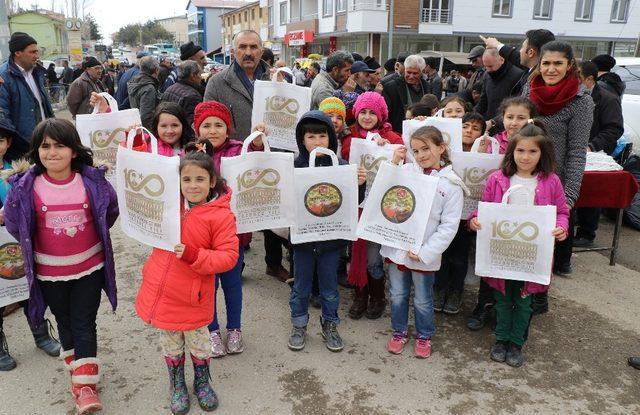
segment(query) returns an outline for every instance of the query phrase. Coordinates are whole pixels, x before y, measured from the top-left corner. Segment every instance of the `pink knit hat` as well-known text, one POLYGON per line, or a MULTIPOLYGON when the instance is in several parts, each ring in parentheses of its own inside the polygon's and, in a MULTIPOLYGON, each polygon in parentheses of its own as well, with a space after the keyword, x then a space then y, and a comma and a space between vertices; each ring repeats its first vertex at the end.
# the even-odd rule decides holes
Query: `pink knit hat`
POLYGON ((377 92, 370 91, 362 94, 358 97, 353 106, 353 116, 357 119, 358 115, 362 110, 367 109, 371 110, 377 115, 379 127, 383 125, 388 121, 388 108, 385 99, 377 92))

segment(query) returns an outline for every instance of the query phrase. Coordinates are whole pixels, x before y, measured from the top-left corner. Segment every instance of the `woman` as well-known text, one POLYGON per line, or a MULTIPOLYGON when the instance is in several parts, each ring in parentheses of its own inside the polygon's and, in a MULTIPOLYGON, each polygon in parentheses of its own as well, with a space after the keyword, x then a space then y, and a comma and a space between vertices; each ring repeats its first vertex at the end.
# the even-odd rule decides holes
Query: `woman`
POLYGON ((59 79, 55 70, 55 63, 50 63, 46 71, 46 77, 50 91, 51 98, 53 102, 56 102, 57 100, 59 88, 59 79))

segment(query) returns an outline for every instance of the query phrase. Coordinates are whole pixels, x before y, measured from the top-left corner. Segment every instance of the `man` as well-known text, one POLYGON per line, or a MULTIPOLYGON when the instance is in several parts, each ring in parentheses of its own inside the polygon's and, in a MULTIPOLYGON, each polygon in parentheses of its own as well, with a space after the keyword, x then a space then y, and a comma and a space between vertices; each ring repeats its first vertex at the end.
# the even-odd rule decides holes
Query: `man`
POLYGON ((609 55, 603 54, 593 58, 592 61, 598 68, 598 76, 597 80, 600 86, 615 94, 621 98, 626 88, 626 83, 615 73, 609 71, 616 65, 616 59, 609 55))
POLYGON ((456 70, 452 70, 450 76, 447 80, 446 85, 446 96, 450 96, 458 93, 460 88, 461 81, 461 77, 460 76, 456 70))
POLYGON ((282 68, 286 67, 286 62, 284 60, 280 59, 275 62, 275 69, 282 68))
POLYGON ((434 95, 440 100, 442 97, 442 80, 438 72, 439 62, 439 58, 433 57, 424 58, 425 66, 423 72, 425 76, 425 80, 427 85, 427 89, 425 93, 429 93, 434 95))
POLYGON ((307 87, 311 87, 313 81, 316 77, 321 71, 321 69, 320 65, 316 62, 312 62, 307 69, 306 73, 306 77, 303 86, 307 87))
POLYGON ((313 81, 311 87, 312 92, 311 105, 312 110, 318 109, 320 102, 333 95, 334 91, 340 89, 346 82, 350 75, 351 67, 354 62, 352 55, 344 51, 337 51, 330 55, 326 62, 326 70, 318 75, 313 81))
POLYGON ((517 82, 521 79, 523 70, 505 61, 503 57, 499 55, 498 50, 494 48, 487 48, 483 55, 483 63, 487 71, 484 81, 484 89, 479 102, 476 106, 475 111, 481 113, 486 120, 490 120, 497 115, 501 103, 504 98, 511 96, 512 91, 517 82))
POLYGON ((131 108, 139 108, 142 124, 147 130, 152 130, 154 113, 159 101, 158 83, 159 65, 154 56, 144 56, 139 63, 140 73, 133 78, 127 85, 131 108))
POLYGON ((381 65, 377 61, 374 57, 368 56, 364 58, 364 62, 367 64, 368 68, 375 71, 369 75, 371 85, 377 86, 380 81, 382 77, 383 69, 381 65))
POLYGON ((73 80, 74 74, 74 70, 69 67, 69 63, 66 59, 62 63, 63 67, 63 70, 61 79, 65 89, 65 92, 68 93, 69 88, 74 79, 73 80))
MULTIPOLYGON (((204 50, 198 45, 196 45, 191 41, 187 43, 180 46, 180 60, 183 61, 189 60, 194 61, 200 65, 202 72, 206 64, 206 56, 204 50)), ((161 92, 165 90, 176 82, 177 78, 177 69, 173 68, 166 79, 166 80, 161 86, 161 92)))
POLYGON ((49 96, 46 91, 44 84, 45 70, 37 64, 40 51, 35 39, 24 32, 14 32, 11 37, 9 43, 10 56, 7 61, 0 65, 0 75, 5 81, 3 86, 0 90, 0 108, 12 126, 19 133, 19 138, 13 142, 6 154, 7 160, 14 160, 23 156, 28 152, 31 135, 35 127, 40 121, 54 116, 49 96))
MULTIPOLYGON (((588 151, 603 151, 608 154, 612 153, 616 146, 618 140, 622 135, 624 131, 623 115, 619 97, 602 86, 598 80, 598 68, 593 62, 585 61, 580 64, 581 73, 583 77, 583 85, 591 91, 591 96, 595 104, 593 121, 589 140, 588 151)), ((576 208, 577 218, 577 227, 573 247, 591 247, 595 238, 601 209, 593 208, 576 208)))
POLYGON ((262 52, 262 41, 258 33, 252 30, 242 30, 234 36, 232 52, 235 58, 231 65, 219 73, 210 77, 205 90, 204 100, 209 101, 213 100, 221 102, 229 108, 233 116, 233 127, 230 138, 243 141, 250 133, 254 85, 254 80, 269 80, 269 67, 261 60, 262 52))
POLYGON ((273 51, 269 48, 263 48, 263 53, 261 58, 269 67, 273 67, 275 62, 275 57, 273 51))
POLYGON ((402 121, 404 120, 407 107, 419 102, 424 95, 431 92, 426 80, 422 78, 422 73, 425 67, 425 61, 423 57, 419 55, 410 55, 403 60, 403 76, 395 78, 383 84, 383 88, 382 95, 385 99, 389 110, 389 120, 395 132, 402 133, 402 121))
POLYGON ((475 71, 471 76, 467 85, 467 90, 471 91, 474 85, 478 84, 482 84, 485 73, 486 73, 482 59, 485 49, 483 46, 478 45, 471 49, 468 55, 468 58, 471 63, 471 65, 475 71))
POLYGON ((202 85, 201 71, 200 67, 196 62, 187 60, 178 65, 178 78, 177 82, 168 88, 164 93, 162 97, 162 102, 174 102, 178 104, 185 110, 189 124, 193 123, 194 112, 196 105, 203 101, 204 89, 202 85))
POLYGON ((353 91, 359 95, 365 92, 372 90, 376 84, 371 83, 370 75, 376 72, 374 70, 370 69, 365 62, 361 61, 355 61, 351 67, 351 74, 352 78, 356 85, 353 91))
POLYGON ((381 83, 383 84, 394 79, 401 78, 404 74, 404 63, 405 59, 409 56, 409 52, 400 52, 395 60, 394 65, 394 70, 386 75, 381 79, 381 83))
POLYGON ((77 114, 87 114, 92 112, 93 108, 89 103, 92 92, 100 93, 106 90, 101 80, 103 68, 99 61, 94 57, 87 57, 83 63, 84 73, 71 84, 67 97, 67 102, 68 108, 74 120, 77 114))
POLYGON ((164 85, 165 82, 169 76, 173 68, 173 66, 167 56, 163 56, 159 58, 159 70, 160 70, 158 79, 159 83, 159 85, 164 85))
POLYGON ((122 74, 118 82, 118 87, 115 98, 118 104, 119 110, 130 109, 131 107, 129 98, 129 94, 127 85, 130 80, 139 74, 140 70, 139 63, 141 59, 148 55, 143 52, 139 52, 136 56, 137 61, 135 65, 122 74))

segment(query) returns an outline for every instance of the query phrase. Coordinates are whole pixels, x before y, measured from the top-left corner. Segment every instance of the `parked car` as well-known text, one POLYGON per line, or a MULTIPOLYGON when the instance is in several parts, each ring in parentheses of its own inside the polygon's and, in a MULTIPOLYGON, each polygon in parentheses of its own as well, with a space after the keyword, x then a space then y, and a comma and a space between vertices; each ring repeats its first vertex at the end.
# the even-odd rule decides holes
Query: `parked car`
POLYGON ((622 108, 623 112, 625 136, 633 142, 633 147, 636 151, 640 151, 640 58, 623 58, 616 58, 616 65, 612 71, 619 75, 626 84, 626 88, 622 101, 622 108))

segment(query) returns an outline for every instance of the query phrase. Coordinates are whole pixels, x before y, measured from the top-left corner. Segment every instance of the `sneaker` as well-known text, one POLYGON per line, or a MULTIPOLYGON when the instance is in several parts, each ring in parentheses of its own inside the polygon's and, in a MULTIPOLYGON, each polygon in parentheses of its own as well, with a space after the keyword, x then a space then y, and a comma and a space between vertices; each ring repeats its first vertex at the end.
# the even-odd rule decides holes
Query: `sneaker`
POLYGON ((446 301, 444 305, 443 312, 447 314, 458 314, 460 311, 462 300, 460 292, 454 291, 447 294, 446 301))
POLYGON ((386 348, 390 353, 395 354, 402 354, 404 346, 408 340, 408 335, 406 331, 404 332, 394 332, 389 342, 387 343, 386 348))
POLYGON ((428 358, 431 353, 431 346, 430 339, 418 337, 415 341, 414 352, 415 357, 420 358, 428 358))
POLYGON ((242 333, 240 329, 233 329, 227 331, 226 348, 226 352, 229 354, 238 354, 244 352, 244 345, 242 337, 242 333))
POLYGON ((477 304, 471 315, 467 320, 467 327, 469 330, 476 331, 482 329, 487 321, 489 320, 493 306, 492 304, 477 304))
POLYGON ((502 363, 506 361, 507 345, 509 343, 502 341, 497 341, 492 347, 490 352, 490 356, 491 360, 502 363))
POLYGON ((212 355, 213 358, 217 358, 226 355, 226 349, 223 342, 220 331, 216 330, 209 333, 209 339, 211 347, 212 355))
POLYGON ((333 352, 338 352, 342 350, 344 346, 343 342, 337 330, 337 323, 329 321, 322 322, 321 318, 322 332, 322 336, 325 342, 327 349, 333 352))
POLYGON ((289 349, 296 351, 301 350, 305 347, 306 333, 306 327, 297 327, 293 326, 289 339, 288 344, 289 349))
POLYGON ((310 305, 314 308, 319 309, 321 308, 321 304, 320 299, 318 296, 312 294, 310 297, 309 301, 310 305))
POLYGON ((443 309, 445 302, 445 291, 442 289, 434 289, 434 294, 433 305, 434 311, 439 312, 443 311, 443 309))
POLYGON ((580 237, 579 238, 575 238, 573 241, 573 247, 578 248, 590 248, 594 246, 594 241, 595 240, 586 238, 580 237))
POLYGON ((510 366, 514 367, 518 367, 522 366, 524 362, 524 358, 522 352, 522 346, 517 345, 513 343, 510 343, 506 353, 506 363, 510 366))

